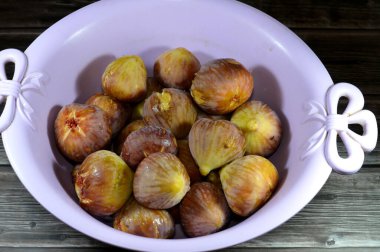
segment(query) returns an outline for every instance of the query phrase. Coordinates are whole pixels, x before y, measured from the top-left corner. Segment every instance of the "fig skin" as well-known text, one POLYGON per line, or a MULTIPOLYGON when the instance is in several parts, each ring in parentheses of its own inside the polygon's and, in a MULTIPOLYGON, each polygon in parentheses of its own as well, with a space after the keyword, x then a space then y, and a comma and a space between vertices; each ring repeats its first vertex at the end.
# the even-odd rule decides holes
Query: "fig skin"
POLYGON ((109 96, 101 94, 95 94, 89 98, 85 103, 89 105, 93 105, 97 106, 103 110, 110 119, 111 121, 112 134, 115 135, 124 127, 132 112, 131 108, 128 104, 124 104, 116 100, 109 96))
POLYGON ((201 68, 196 74, 191 87, 190 92, 196 104, 204 111, 211 114, 226 114, 233 111, 238 107, 249 99, 253 91, 254 84, 252 75, 249 72, 242 64, 233 59, 218 59, 209 62, 201 67, 201 68))
POLYGON ((207 181, 222 189, 222 185, 221 183, 219 171, 221 170, 214 170, 212 171, 207 175, 206 180, 207 181))
POLYGON ((165 210, 156 210, 147 208, 141 205, 132 197, 131 197, 125 205, 116 215, 113 224, 114 228, 127 233, 150 238, 164 239, 173 237, 175 231, 174 226, 174 222, 170 214, 165 210))
POLYGON ((161 93, 154 93, 145 100, 143 111, 144 120, 147 124, 160 126, 169 130, 174 134, 177 139, 185 138, 188 134, 197 116, 197 112, 189 94, 184 91, 172 88, 164 88, 161 93))
POLYGON ((275 112, 266 104, 260 101, 254 100, 247 102, 235 110, 231 118, 231 122, 241 129, 246 139, 246 154, 258 155, 268 157, 276 151, 281 141, 282 131, 281 121, 275 112))
POLYGON ((229 206, 235 214, 245 217, 250 215, 262 206, 270 198, 278 183, 279 177, 276 167, 266 158, 256 155, 247 155, 232 162, 221 169, 220 173, 220 177, 224 193, 226 197, 229 206))
POLYGON ((131 122, 126 126, 125 126, 115 138, 113 144, 113 150, 119 155, 120 155, 123 147, 123 145, 126 139, 129 135, 131 133, 146 126, 147 126, 143 120, 136 120, 131 122))
POLYGON ((100 216, 106 216, 111 215, 118 211, 126 202, 132 193, 133 172, 121 158, 111 151, 104 150, 100 150, 89 155, 83 162, 78 169, 73 172, 75 189, 81 207, 93 215, 100 216))
POLYGON ((198 72, 201 66, 199 60, 188 50, 182 47, 169 50, 161 54, 156 60, 154 66, 154 77, 158 79, 162 85, 168 88, 189 89, 194 78, 195 73, 198 72))
POLYGON ((147 71, 145 65, 143 61, 139 56, 131 55, 126 55, 115 60, 108 65, 105 70, 102 76, 102 87, 105 94, 110 96, 122 102, 136 102, 141 101, 145 97, 147 90, 147 71))
POLYGON ((198 166, 202 175, 206 176, 211 170, 216 169, 244 155, 245 149, 245 140, 242 133, 235 125, 228 121, 224 120, 214 120, 203 118, 194 123, 189 134, 189 145, 191 153, 198 166))
POLYGON ((110 120, 104 111, 96 106, 73 103, 65 106, 58 112, 54 125, 55 135, 57 145, 62 154, 67 158, 78 163, 82 162, 88 155, 107 146, 111 139, 112 133, 110 120))
POLYGON ((133 191, 135 199, 143 206, 154 209, 168 209, 174 206, 180 202, 190 188, 190 179, 184 166, 176 156, 170 153, 157 152, 150 155, 141 162, 137 168, 133 182, 133 191))
POLYGON ((130 133, 124 142, 122 147, 121 156, 128 165, 133 168, 137 166, 143 159, 153 153, 160 152, 166 152, 174 154, 177 154, 177 143, 175 138, 171 132, 163 128, 155 126, 146 126, 130 133))
POLYGON ((185 167, 188 174, 190 178, 190 183, 193 184, 197 182, 201 182, 202 180, 202 176, 200 173, 199 168, 196 163, 191 154, 188 140, 184 139, 183 140, 179 140, 177 141, 178 151, 177 156, 185 167))
POLYGON ((181 223, 185 233, 190 237, 195 237, 207 235, 218 231, 225 226, 229 219, 230 212, 225 198, 221 189, 209 182, 201 182, 193 185, 180 204, 180 215, 181 223))

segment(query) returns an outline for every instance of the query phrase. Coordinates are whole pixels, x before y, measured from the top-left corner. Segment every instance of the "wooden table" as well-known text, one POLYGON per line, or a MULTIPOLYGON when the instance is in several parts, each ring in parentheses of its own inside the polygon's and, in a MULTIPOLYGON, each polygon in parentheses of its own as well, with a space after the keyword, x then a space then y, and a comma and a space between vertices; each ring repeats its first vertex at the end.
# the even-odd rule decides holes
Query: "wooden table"
MULTIPOLYGON (((374 112, 379 123, 380 83, 380 0, 362 1, 305 1, 245 0, 246 3, 264 11, 289 27, 311 47, 325 65, 335 82, 343 81, 352 83, 359 87, 365 96, 366 108, 374 112)), ((380 251, 380 164, 379 145, 374 151, 366 156, 365 164, 358 174, 347 176, 333 173, 323 188, 313 200, 298 214, 281 226, 265 235, 224 250, 227 251, 244 251, 256 249, 260 251, 318 251, 324 249, 334 248, 339 251, 380 251)), ((0 251, 102 251, 109 246, 88 237, 74 230, 58 220, 37 203, 20 182, 12 170, 2 145, 0 147, 0 251)), ((44 30, 66 15, 94 1, 88 0, 17 0, 0 0, 0 49, 13 47, 23 50, 44 30)))

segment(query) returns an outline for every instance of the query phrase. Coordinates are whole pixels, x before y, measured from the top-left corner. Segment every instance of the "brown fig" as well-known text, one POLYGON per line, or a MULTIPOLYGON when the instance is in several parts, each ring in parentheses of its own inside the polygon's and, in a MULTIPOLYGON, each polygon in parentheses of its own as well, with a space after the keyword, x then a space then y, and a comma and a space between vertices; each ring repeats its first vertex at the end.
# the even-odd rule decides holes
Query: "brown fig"
POLYGON ((113 142, 113 150, 119 155, 121 154, 122 148, 124 143, 126 139, 129 135, 131 133, 146 126, 147 126, 143 120, 135 120, 130 123, 125 127, 122 129, 113 142))
POLYGON ((226 114, 234 110, 249 99, 252 93, 254 85, 252 76, 246 68, 240 63, 233 59, 216 59, 202 66, 199 72, 197 72, 191 86, 190 92, 195 102, 206 112, 212 114, 226 114))
POLYGON ((196 163, 191 154, 188 140, 183 139, 185 140, 178 140, 177 143, 178 147, 178 151, 177 155, 178 157, 185 167, 190 178, 190 182, 191 184, 202 181, 202 176, 196 163))
POLYGON ((197 116, 196 108, 192 102, 191 97, 184 91, 172 88, 166 88, 160 93, 154 93, 145 100, 143 112, 144 120, 149 124, 163 127, 170 130, 174 134, 176 138, 180 139, 186 137, 190 130, 192 125, 195 121, 197 116))
POLYGON ((267 159, 263 157, 255 155, 249 155, 238 159, 223 167, 220 172, 220 176, 223 189, 225 195, 229 206, 236 215, 243 216, 247 216, 253 213, 265 203, 270 197, 278 184, 279 176, 276 167, 267 159))
POLYGON ((209 182, 202 182, 200 183, 196 183, 192 185, 190 191, 185 196, 180 205, 180 220, 185 233, 190 237, 202 236, 216 232, 225 226, 229 218, 229 209, 225 198, 221 189, 209 182))
POLYGON ((128 136, 124 142, 122 147, 121 156, 128 165, 133 168, 137 166, 143 159, 153 153, 160 152, 166 152, 174 154, 178 153, 177 152, 177 143, 175 137, 167 130, 163 128, 155 126, 146 126, 142 128, 132 132, 128 136))
POLYGON ((73 103, 65 106, 60 110, 56 118, 54 126, 56 140, 59 149, 64 156, 73 161, 80 163, 90 154, 105 147, 110 141, 112 132, 110 120, 104 111, 96 106, 73 103))

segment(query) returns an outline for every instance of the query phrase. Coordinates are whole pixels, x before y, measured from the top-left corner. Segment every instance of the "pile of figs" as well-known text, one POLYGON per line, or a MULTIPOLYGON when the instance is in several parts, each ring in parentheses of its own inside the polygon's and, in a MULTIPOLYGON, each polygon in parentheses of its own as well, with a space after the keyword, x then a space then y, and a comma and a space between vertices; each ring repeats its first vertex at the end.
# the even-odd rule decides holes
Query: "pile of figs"
POLYGON ((83 104, 74 103, 63 106, 57 115, 54 126, 56 141, 59 150, 73 165, 73 183, 81 207, 94 216, 112 218, 114 228, 132 234, 154 238, 170 238, 174 236, 176 222, 181 225, 186 235, 192 237, 207 235, 225 228, 234 217, 241 219, 249 216, 266 203, 273 193, 279 180, 277 169, 267 158, 275 152, 281 140, 281 123, 276 113, 266 104, 257 100, 250 100, 254 88, 253 75, 237 60, 225 58, 213 60, 203 65, 190 51, 184 48, 174 48, 163 53, 155 60, 153 77, 148 77, 144 61, 137 55, 127 55, 116 59, 105 68, 101 81, 103 92, 92 96, 83 104))

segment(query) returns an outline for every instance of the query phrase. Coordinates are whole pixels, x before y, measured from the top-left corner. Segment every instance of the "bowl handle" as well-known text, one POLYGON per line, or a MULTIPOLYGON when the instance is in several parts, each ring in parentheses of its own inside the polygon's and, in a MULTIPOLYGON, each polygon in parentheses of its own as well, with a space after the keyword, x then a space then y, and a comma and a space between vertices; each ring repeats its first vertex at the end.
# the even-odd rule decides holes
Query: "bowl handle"
POLYGON ((43 82, 42 79, 47 76, 41 73, 32 73, 27 76, 25 76, 28 64, 27 56, 22 52, 16 49, 7 49, 0 51, 0 105, 5 101, 5 106, 0 118, 0 131, 1 133, 7 129, 11 124, 15 116, 16 108, 22 117, 29 125, 33 129, 35 129, 31 115, 34 111, 24 96, 24 91, 33 90, 39 92, 40 87, 43 82), (8 63, 14 63, 15 67, 13 76, 11 80, 8 79, 6 75, 5 66, 8 63))
POLYGON ((322 122, 323 126, 309 139, 302 158, 308 156, 324 142, 324 153, 326 160, 335 172, 343 174, 352 174, 358 171, 362 166, 364 162, 364 152, 371 152, 376 146, 378 134, 377 123, 375 115, 371 112, 367 110, 363 110, 364 104, 364 97, 360 90, 352 84, 344 83, 339 83, 330 87, 326 94, 326 108, 317 102, 309 102, 307 108, 310 116, 307 121, 317 121, 322 122), (347 151, 348 156, 343 158, 339 155, 337 147, 337 136, 339 135, 347 151), (339 100, 342 96, 348 98, 348 103, 346 108, 342 114, 338 114, 337 110, 339 100), (363 129, 363 135, 358 134, 349 129, 349 124, 360 124, 363 129))

